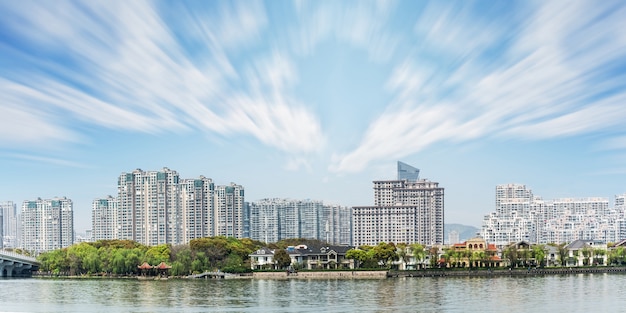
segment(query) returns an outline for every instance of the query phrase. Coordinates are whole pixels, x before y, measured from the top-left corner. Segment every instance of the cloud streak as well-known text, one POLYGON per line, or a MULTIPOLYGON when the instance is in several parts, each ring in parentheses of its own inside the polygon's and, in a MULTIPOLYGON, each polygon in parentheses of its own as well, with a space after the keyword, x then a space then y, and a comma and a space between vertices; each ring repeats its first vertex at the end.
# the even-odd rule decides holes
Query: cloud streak
POLYGON ((607 2, 602 4, 577 2, 575 6, 570 3, 549 2, 530 9, 530 18, 510 17, 528 22, 518 25, 518 33, 506 33, 511 44, 502 48, 503 33, 492 27, 478 29, 458 16, 465 16, 465 11, 457 12, 447 7, 427 8, 428 16, 438 16, 434 20, 417 22, 416 31, 418 37, 432 38, 433 45, 420 47, 417 53, 398 66, 389 79, 388 87, 398 93, 385 113, 371 124, 359 146, 350 152, 335 156, 329 170, 337 172, 353 172, 362 170, 373 161, 394 159, 419 152, 435 142, 455 142, 500 136, 508 138, 526 138, 535 140, 613 130, 626 118, 626 110, 622 108, 626 96, 619 76, 611 73, 611 64, 625 64, 626 54, 624 35, 615 33, 615 27, 626 18, 625 10, 607 2), (448 64, 424 66, 423 56, 441 51, 465 52, 449 60, 448 64), (472 38, 465 50, 460 46, 450 48, 463 43, 465 38, 472 38))
POLYGON ((228 52, 246 45, 252 38, 256 38, 267 22, 261 3, 238 3, 198 12, 190 8, 178 8, 184 23, 176 24, 162 18, 163 11, 153 3, 136 1, 132 3, 117 2, 84 4, 73 2, 58 2, 48 7, 32 2, 3 6, 10 18, 4 21, 4 26, 35 48, 51 51, 54 57, 44 59, 32 56, 33 50, 28 47, 17 47, 13 57, 24 59, 35 58, 34 69, 16 67, 6 71, 0 85, 4 113, 14 121, 11 126, 17 137, 0 139, 7 145, 13 140, 34 143, 47 140, 75 140, 79 137, 70 125, 73 119, 97 127, 147 133, 198 130, 227 136, 238 133, 254 137, 266 145, 294 153, 314 151, 323 140, 319 123, 313 113, 298 101, 287 97, 286 81, 294 78, 288 63, 278 70, 273 67, 280 64, 275 58, 267 62, 233 64, 228 52), (250 80, 268 76, 263 91, 246 89, 239 86, 256 84, 250 80), (66 123, 32 123, 47 116, 65 116, 66 123), (255 66, 256 76, 246 75, 255 66), (180 42, 191 42, 192 49, 180 42))

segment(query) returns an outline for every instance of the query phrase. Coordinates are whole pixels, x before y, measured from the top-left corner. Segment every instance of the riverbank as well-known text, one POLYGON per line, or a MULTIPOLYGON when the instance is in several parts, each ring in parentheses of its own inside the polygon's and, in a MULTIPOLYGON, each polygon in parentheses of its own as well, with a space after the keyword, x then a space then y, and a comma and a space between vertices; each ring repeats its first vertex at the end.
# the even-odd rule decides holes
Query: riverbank
POLYGON ((334 278, 343 279, 384 279, 390 277, 388 271, 305 271, 290 273, 285 271, 281 272, 253 272, 253 278, 258 279, 336 279, 334 278))
POLYGON ((526 276, 549 275, 589 274, 598 273, 626 274, 626 267, 569 267, 559 268, 535 268, 527 269, 523 268, 513 269, 428 269, 409 271, 381 270, 361 271, 304 271, 287 273, 287 271, 271 272, 257 272, 241 274, 232 274, 216 272, 205 273, 181 277, 170 276, 166 278, 155 276, 146 277, 138 276, 123 276, 89 275, 73 276, 42 274, 34 274, 33 277, 44 278, 84 278, 157 280, 170 279, 381 279, 411 277, 490 277, 513 276, 517 277, 526 276))
POLYGON ((391 271, 387 272, 387 278, 406 277, 459 277, 474 276, 479 277, 502 276, 523 276, 546 275, 558 275, 581 274, 604 273, 614 273, 621 274, 626 273, 626 267, 566 267, 564 268, 561 267, 557 268, 536 268, 524 269, 520 268, 514 269, 471 269, 443 269, 439 270, 435 269, 410 271, 391 271))

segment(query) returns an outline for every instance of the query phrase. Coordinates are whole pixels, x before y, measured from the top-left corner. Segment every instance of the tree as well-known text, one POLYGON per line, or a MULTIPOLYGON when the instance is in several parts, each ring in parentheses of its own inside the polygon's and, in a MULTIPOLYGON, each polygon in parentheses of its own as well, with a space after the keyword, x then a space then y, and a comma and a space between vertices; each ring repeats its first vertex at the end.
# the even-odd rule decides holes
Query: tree
POLYGON ((588 266, 590 263, 590 259, 592 252, 593 251, 591 247, 586 246, 580 251, 582 252, 583 260, 583 264, 584 266, 588 266))
POLYGON ((518 255, 518 251, 515 244, 512 244, 505 249, 503 253, 505 257, 509 262, 510 266, 510 268, 516 267, 518 262, 519 257, 518 255))
POLYGON ((435 246, 434 246, 430 248, 428 252, 429 253, 430 263, 431 268, 436 266, 439 260, 439 248, 435 246))
POLYGON ((595 248, 593 252, 594 254, 594 265, 600 265, 604 264, 604 255, 606 255, 606 250, 598 248, 596 250, 595 248))
POLYGON ((566 266, 567 262, 568 252, 568 250, 565 243, 562 243, 557 246, 557 248, 559 257, 561 265, 562 266, 566 266))
POLYGON ((413 253, 413 255, 419 267, 421 268, 423 264, 422 263, 426 255, 426 252, 424 246, 418 243, 415 243, 410 246, 413 253))
POLYGON ((537 262, 537 266, 542 267, 544 266, 545 257, 546 255, 545 246, 541 245, 534 245, 532 249, 533 256, 536 262, 537 262))
POLYGON ((386 243, 382 242, 372 248, 372 256, 374 260, 375 260, 384 267, 387 268, 392 264, 390 263, 399 259, 396 247, 393 243, 386 243))
POLYGON ((145 256, 145 260, 150 264, 155 265, 161 262, 170 262, 170 247, 166 244, 162 244, 155 246, 151 247, 146 251, 145 256))
POLYGON ((354 260, 354 267, 359 269, 361 265, 366 262, 367 257, 367 253, 363 250, 359 249, 351 249, 346 252, 346 258, 354 260))
POLYGON ((291 263, 291 259, 288 253, 283 249, 277 249, 274 254, 274 263, 278 268, 279 269, 284 269, 288 267, 291 263))

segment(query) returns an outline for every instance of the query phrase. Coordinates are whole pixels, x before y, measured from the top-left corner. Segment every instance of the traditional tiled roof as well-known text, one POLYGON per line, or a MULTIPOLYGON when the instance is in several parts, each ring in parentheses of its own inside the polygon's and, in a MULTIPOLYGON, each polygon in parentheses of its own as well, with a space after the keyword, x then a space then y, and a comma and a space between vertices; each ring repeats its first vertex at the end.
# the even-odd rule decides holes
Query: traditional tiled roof
POLYGON ((160 264, 154 267, 154 268, 163 270, 164 269, 169 269, 172 267, 168 265, 164 262, 161 262, 160 264))
POLYGON ((146 262, 144 262, 144 263, 138 266, 138 268, 144 270, 148 269, 152 269, 154 267, 150 265, 146 262))

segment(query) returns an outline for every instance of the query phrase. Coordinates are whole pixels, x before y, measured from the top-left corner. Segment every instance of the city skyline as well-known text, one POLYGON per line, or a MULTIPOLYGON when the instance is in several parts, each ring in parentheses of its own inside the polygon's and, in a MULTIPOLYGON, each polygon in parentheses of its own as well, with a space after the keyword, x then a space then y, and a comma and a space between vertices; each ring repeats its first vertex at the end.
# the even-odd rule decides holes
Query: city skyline
POLYGON ((90 230, 92 200, 117 194, 117 175, 139 168, 146 170, 176 169, 182 178, 205 176, 222 186, 233 182, 246 188, 246 202, 269 198, 312 199, 349 207, 373 205, 371 182, 395 178, 397 159, 419 168, 421 177, 441 183, 446 189, 445 222, 480 226, 484 215, 494 210, 494 186, 511 183, 526 184, 545 198, 604 197, 611 200, 626 191, 626 127, 622 122, 626 117, 626 38, 622 33, 626 19, 626 4, 618 1, 478 2, 451 3, 402 1, 394 2, 210 2, 206 3, 134 2, 0 2, 0 168, 4 178, 0 184, 0 202, 67 197, 73 201, 76 232, 90 230))

